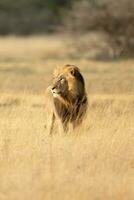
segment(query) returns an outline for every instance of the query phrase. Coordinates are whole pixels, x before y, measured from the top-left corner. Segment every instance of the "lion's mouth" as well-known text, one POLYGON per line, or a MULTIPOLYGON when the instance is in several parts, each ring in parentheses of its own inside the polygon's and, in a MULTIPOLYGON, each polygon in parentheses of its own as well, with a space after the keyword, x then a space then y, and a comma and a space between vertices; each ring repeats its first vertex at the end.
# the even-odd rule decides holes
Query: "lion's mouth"
POLYGON ((61 92, 60 91, 51 89, 51 91, 54 97, 57 97, 61 95, 61 92))

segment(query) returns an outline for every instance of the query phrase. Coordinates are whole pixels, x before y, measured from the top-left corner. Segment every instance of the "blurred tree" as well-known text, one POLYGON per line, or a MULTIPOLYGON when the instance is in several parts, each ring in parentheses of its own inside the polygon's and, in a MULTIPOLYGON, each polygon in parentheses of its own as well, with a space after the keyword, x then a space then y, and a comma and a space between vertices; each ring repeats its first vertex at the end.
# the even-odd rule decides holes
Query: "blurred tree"
POLYGON ((74 2, 74 3, 71 10, 65 15, 69 17, 63 18, 64 30, 76 38, 77 36, 76 45, 76 49, 78 46, 78 51, 84 52, 85 47, 85 51, 89 49, 90 43, 83 41, 82 39, 88 33, 92 31, 103 33, 107 42, 111 48, 113 57, 117 57, 121 55, 134 55, 134 24, 133 26, 134 20, 134 1, 132 0, 122 0, 118 1, 114 0, 83 0, 78 2, 74 2))

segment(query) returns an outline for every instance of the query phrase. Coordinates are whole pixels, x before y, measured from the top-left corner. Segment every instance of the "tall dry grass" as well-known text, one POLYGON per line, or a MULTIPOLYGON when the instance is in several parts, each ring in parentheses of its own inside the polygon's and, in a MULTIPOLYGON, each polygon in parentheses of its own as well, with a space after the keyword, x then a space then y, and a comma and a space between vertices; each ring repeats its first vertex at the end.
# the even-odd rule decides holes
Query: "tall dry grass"
POLYGON ((1 47, 0 54, 0 151, 0 200, 22 200, 26 199, 39 200, 50 200, 54 199, 63 200, 72 200, 76 199, 85 200, 102 200, 106 199, 111 200, 133 200, 134 196, 134 125, 133 121, 134 117, 134 87, 133 83, 134 73, 134 61, 130 60, 114 62, 99 62, 80 59, 72 60, 65 56, 64 40, 58 37, 48 38, 14 38, 0 38, 1 47), (83 125, 78 131, 65 135, 59 135, 57 129, 51 138, 46 131, 46 125, 49 119, 46 120, 44 91, 51 78, 52 69, 57 65, 67 64, 65 63, 71 63, 79 65, 85 78, 89 97, 89 109, 87 117, 83 125), (64 56, 62 51, 64 49, 64 56))

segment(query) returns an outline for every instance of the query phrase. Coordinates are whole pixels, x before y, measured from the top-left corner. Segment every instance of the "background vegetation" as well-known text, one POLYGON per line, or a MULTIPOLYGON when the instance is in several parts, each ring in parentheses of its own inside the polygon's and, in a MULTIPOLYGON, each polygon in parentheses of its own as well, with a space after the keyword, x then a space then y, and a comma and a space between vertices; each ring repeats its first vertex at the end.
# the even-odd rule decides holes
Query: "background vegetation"
POLYGON ((7 0, 0 0, 0 34, 4 35, 11 34, 22 35, 37 34, 61 32, 68 33, 70 38, 72 39, 71 43, 74 48, 73 53, 70 54, 77 55, 83 53, 83 49, 89 52, 91 48, 97 47, 98 51, 105 52, 98 55, 98 58, 102 58, 109 57, 113 58, 121 56, 133 56, 134 48, 134 28, 133 24, 134 18, 134 0, 121 0, 119 1, 113 0, 70 0, 7 0), (103 45, 99 45, 98 42, 93 40, 92 44, 89 44, 89 38, 91 38, 91 33, 99 35, 104 42, 103 45), (109 50, 105 49, 108 45, 109 50))
POLYGON ((7 34, 13 33, 14 34, 23 34, 25 35, 33 33, 43 33, 56 31, 56 26, 61 24, 61 18, 60 11, 61 9, 69 6, 71 1, 63 0, 11 0, 1 0, 0 3, 0 33, 4 35, 7 34))

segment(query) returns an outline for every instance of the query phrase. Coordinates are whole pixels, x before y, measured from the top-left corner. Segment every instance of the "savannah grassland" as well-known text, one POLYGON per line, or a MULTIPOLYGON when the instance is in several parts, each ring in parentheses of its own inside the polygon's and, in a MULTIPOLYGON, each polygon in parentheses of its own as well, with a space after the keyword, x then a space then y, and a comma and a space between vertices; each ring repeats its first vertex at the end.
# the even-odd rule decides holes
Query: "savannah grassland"
POLYGON ((68 50, 64 44, 65 38, 48 36, 50 37, 40 37, 18 38, 10 37, 0 38, 0 200, 134 200, 134 59, 111 61, 96 61, 82 58, 68 58, 68 50), (46 119, 44 94, 46 88, 50 82, 53 69, 58 65, 64 64, 74 64, 79 66, 85 78, 87 90, 89 97, 89 108, 87 118, 79 129, 66 135, 60 135, 56 129, 53 137, 49 136, 46 130, 46 125, 50 119, 46 119))

